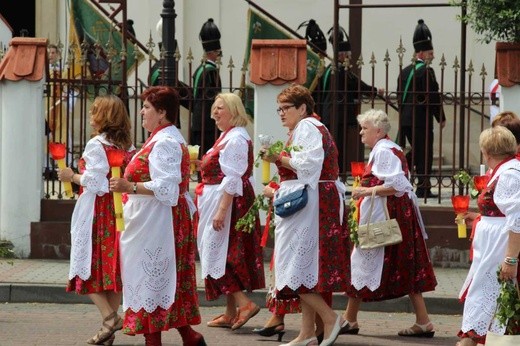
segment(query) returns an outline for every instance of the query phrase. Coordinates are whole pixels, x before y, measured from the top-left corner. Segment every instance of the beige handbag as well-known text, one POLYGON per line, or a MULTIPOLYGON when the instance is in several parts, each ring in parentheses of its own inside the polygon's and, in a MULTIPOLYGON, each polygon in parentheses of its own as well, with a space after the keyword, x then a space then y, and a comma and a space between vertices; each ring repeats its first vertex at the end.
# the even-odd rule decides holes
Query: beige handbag
POLYGON ((386 220, 373 223, 370 222, 372 215, 375 192, 373 188, 371 197, 370 206, 367 224, 359 225, 358 232, 359 248, 364 249, 371 249, 397 244, 403 241, 401 231, 396 219, 390 219, 387 207, 386 197, 383 197, 383 204, 386 220))

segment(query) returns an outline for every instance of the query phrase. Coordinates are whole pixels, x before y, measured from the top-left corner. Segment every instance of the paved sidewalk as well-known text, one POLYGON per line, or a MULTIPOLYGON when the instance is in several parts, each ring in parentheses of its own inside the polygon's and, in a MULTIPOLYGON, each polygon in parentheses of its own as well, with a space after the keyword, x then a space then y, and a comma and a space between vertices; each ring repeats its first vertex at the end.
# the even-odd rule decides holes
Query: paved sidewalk
MULTIPOLYGON (((58 346, 85 345, 85 341, 96 333, 101 323, 99 314, 93 305, 79 304, 29 304, 12 303, 0 305, 0 346, 14 346, 49 345, 58 346)), ((386 313, 361 311, 359 315, 360 335, 340 335, 334 346, 370 346, 454 346, 458 339, 456 335, 461 323, 461 315, 430 315, 436 330, 434 338, 430 339, 402 338, 396 335, 398 330, 410 326, 414 315, 405 313, 386 313)), ((261 337, 251 332, 253 328, 261 327, 269 317, 268 309, 263 309, 243 327, 235 331, 228 329, 210 328, 205 325, 213 317, 223 313, 223 307, 201 307, 202 323, 193 328, 203 334, 208 346, 279 346, 276 337, 261 337)), ((290 314, 285 317, 285 333, 282 343, 287 343, 296 337, 300 326, 301 314, 290 314)), ((114 345, 144 345, 144 336, 130 336, 117 332, 114 345)), ((182 345, 178 332, 173 330, 163 333, 163 346, 182 345)), ((337 313, 343 312, 338 309, 337 313)))
MULTIPOLYGON (((65 292, 65 287, 68 275, 69 262, 65 260, 44 260, 18 259, 12 261, 12 265, 5 260, 0 260, 0 302, 19 303, 91 303, 87 297, 65 292)), ((435 268, 438 285, 434 292, 425 293, 425 298, 430 314, 462 314, 462 306, 459 302, 457 296, 467 273, 467 269, 448 268, 435 268)), ((362 305, 362 310, 367 311, 398 312, 411 312, 412 308, 407 297, 374 303, 367 303, 362 305)), ((197 283, 201 306, 223 306, 223 300, 211 302, 205 301, 203 280, 197 277, 197 283)), ((252 300, 263 307, 267 290, 259 290, 251 293, 252 300)), ((337 293, 334 298, 334 308, 343 309, 346 305, 346 296, 337 293)), ((265 262, 266 283, 269 283, 269 264, 265 262)), ((200 266, 197 261, 197 273, 200 273, 200 266)))

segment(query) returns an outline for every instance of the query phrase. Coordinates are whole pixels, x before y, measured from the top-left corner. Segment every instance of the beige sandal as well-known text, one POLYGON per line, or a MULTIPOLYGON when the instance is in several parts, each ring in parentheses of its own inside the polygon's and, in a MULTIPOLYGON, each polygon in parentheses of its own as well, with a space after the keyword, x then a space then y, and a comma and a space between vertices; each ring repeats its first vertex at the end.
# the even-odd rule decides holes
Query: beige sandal
POLYGON ((412 327, 399 331, 398 334, 399 336, 408 337, 431 338, 434 336, 435 332, 433 329, 433 325, 431 321, 426 324, 422 325, 415 323, 412 327))

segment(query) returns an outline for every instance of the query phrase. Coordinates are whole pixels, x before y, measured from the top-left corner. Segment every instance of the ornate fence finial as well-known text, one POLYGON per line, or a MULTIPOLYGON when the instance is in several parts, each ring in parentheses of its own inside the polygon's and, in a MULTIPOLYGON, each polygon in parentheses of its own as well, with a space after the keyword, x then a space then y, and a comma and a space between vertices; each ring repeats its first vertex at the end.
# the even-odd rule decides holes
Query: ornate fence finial
POLYGON ((469 73, 469 77, 472 77, 474 70, 474 68, 473 63, 471 58, 470 60, 467 71, 469 73))
POLYGON ((456 73, 460 68, 460 65, 457 57, 456 55, 455 58, 453 66, 452 66, 456 73))
POLYGON ((181 53, 180 52, 179 47, 177 44, 176 49, 174 55, 175 60, 176 62, 180 61, 181 57, 181 53))
POLYGON ((232 57, 231 55, 229 61, 228 66, 227 66, 230 71, 231 72, 232 72, 235 66, 234 67, 234 63, 232 57))
POLYGON ((152 37, 152 31, 150 30, 149 40, 147 42, 145 46, 147 47, 148 51, 148 58, 149 60, 153 60, 154 58, 153 51, 156 45, 152 37))
POLYGON ((187 53, 186 61, 191 65, 194 59, 193 52, 192 54, 191 46, 188 50, 188 55, 187 53))
POLYGON ((445 68, 447 64, 444 53, 443 53, 441 57, 441 59, 439 65, 440 67, 441 65, 441 68, 442 72, 445 68))
POLYGON ((374 52, 372 52, 372 53, 369 64, 370 64, 372 68, 374 68, 377 62, 377 60, 376 60, 374 52))
POLYGON ((385 66, 387 67, 389 66, 389 62, 391 61, 388 49, 387 48, 384 59, 382 60, 385 62, 385 66))
POLYGON ((400 37, 398 49, 397 47, 396 52, 398 54, 399 64, 399 66, 403 66, 403 62, 404 54, 406 51, 406 50, 402 43, 402 37, 400 37))
POLYGON ((483 62, 482 67, 480 72, 480 76, 481 76, 483 81, 485 81, 487 74, 487 72, 484 64, 483 62))

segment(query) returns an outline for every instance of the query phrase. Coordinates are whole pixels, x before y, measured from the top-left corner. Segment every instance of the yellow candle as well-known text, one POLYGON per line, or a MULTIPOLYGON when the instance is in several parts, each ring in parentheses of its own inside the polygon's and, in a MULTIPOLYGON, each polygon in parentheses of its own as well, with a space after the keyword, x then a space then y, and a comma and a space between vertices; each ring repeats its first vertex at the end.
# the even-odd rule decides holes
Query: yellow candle
POLYGON ((456 220, 458 232, 458 238, 466 238, 467 236, 467 230, 466 228, 465 219, 463 218, 463 214, 457 214, 456 220))
MULTIPOLYGON (((199 150, 200 146, 198 145, 188 145, 188 149, 190 157, 190 161, 197 160, 199 155, 199 150)), ((190 163, 190 174, 194 174, 196 170, 196 164, 194 163, 190 163)))
MULTIPOLYGON (((122 194, 119 192, 113 192, 114 207, 116 220, 116 230, 121 232, 125 230, 124 222, 123 213, 122 194)), ((120 177, 120 167, 111 167, 112 178, 113 177, 120 177)))
MULTIPOLYGON (((67 197, 72 198, 73 196, 72 187, 71 182, 63 182, 64 192, 64 193, 67 197)), ((56 161, 59 169, 65 169, 66 167, 65 159, 58 159, 56 161)))
POLYGON ((262 184, 266 185, 269 183, 270 179, 270 162, 265 160, 262 160, 262 184))

